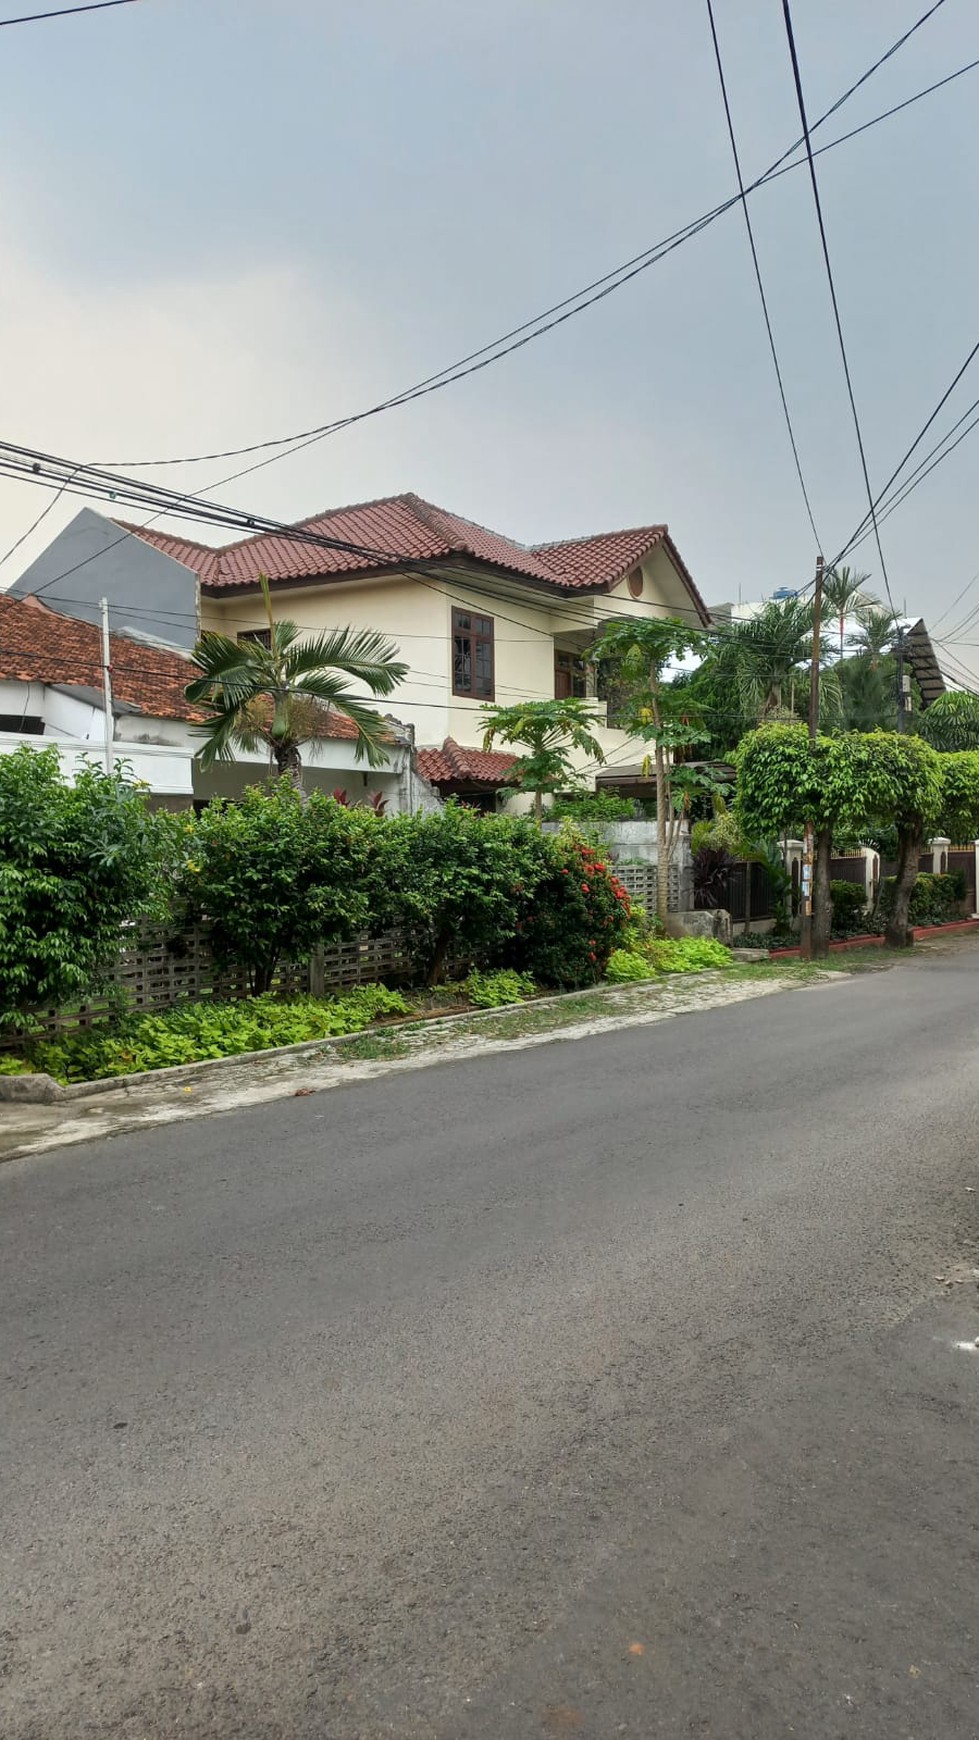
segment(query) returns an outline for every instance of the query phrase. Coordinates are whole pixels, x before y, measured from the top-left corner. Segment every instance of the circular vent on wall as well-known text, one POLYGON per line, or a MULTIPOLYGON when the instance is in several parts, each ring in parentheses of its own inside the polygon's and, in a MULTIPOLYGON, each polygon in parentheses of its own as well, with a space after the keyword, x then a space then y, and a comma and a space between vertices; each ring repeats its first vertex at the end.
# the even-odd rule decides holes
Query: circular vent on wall
POLYGON ((628 577, 628 588, 632 597, 637 598, 641 596, 643 588, 643 577, 641 568, 637 567, 631 571, 628 577))

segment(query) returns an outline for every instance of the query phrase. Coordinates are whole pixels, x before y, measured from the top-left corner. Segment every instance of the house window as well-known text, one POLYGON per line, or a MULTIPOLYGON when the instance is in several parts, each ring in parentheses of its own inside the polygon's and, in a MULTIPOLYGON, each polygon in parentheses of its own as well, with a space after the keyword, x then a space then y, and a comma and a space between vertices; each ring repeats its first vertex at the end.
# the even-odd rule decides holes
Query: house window
POLYGON ((237 644, 242 645, 249 642, 257 643, 268 649, 271 645, 271 631, 268 627, 259 629, 253 629, 241 632, 237 636, 237 644))
POLYGON ((453 651, 452 694, 492 702, 495 694, 494 647, 494 619, 454 608, 452 615, 453 651))
POLYGON ((570 652, 555 650, 554 694, 556 699, 572 698, 584 698, 587 694, 587 677, 585 661, 579 656, 570 652))
POLYGON ((0 732, 27 735, 44 735, 44 722, 41 717, 21 714, 0 714, 0 732))

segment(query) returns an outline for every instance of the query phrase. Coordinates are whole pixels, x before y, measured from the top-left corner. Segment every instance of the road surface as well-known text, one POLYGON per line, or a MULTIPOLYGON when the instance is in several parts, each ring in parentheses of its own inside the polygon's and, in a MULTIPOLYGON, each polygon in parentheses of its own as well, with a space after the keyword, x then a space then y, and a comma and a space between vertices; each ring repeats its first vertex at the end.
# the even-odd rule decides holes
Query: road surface
POLYGON ((788 1740, 977 1740, 979 1357, 955 1346, 978 1335, 979 953, 962 954, 638 1029, 422 1071, 27 1159, 0 1168, 2 1557, 0 1561, 0 1731, 6 1740, 377 1740, 523 1740, 552 1735, 788 1740))

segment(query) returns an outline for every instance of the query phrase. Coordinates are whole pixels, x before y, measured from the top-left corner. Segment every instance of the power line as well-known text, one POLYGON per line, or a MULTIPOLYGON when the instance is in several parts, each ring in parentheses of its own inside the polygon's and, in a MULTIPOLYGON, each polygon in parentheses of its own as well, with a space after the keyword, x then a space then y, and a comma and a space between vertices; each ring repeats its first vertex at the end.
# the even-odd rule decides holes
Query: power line
POLYGON ((9 26, 41 21, 103 10, 113 7, 135 3, 135 0, 90 0, 89 4, 82 4, 45 12, 0 20, 0 28, 9 26))
MULTIPOLYGON (((902 458, 875 499, 875 507, 879 507, 893 484, 939 414, 979 351, 979 341, 977 341, 902 458)), ((907 484, 948 439, 965 419, 979 404, 979 399, 963 415, 904 482, 895 496, 900 497, 907 484)), ((870 526, 870 513, 864 515, 856 530, 844 547, 834 559, 832 566, 847 554, 866 536, 870 526)), ((893 505, 898 505, 896 498, 893 505)))
POLYGON ((809 496, 788 405, 784 383, 773 331, 748 204, 741 164, 714 15, 713 0, 707 0, 707 12, 728 132, 737 178, 740 198, 769 347, 776 376, 782 409, 795 466, 817 549, 822 547, 809 496))
POLYGON ((825 267, 831 298, 835 323, 861 465, 885 588, 890 606, 896 613, 878 528, 875 506, 843 332, 839 307, 832 270, 807 117, 791 15, 790 0, 782 0, 783 12, 796 92, 825 267))
MULTIPOLYGON (((357 413, 289 435, 236 448, 162 459, 107 461, 107 465, 139 469, 239 457, 274 448, 291 447, 293 451, 382 412, 434 392, 505 357, 608 295, 701 231, 743 199, 741 191, 592 282, 489 343, 415 384, 357 413)), ((940 9, 945 0, 937 0, 812 124, 811 133, 824 124, 940 9)), ((979 65, 978 59, 815 152, 816 156, 852 138, 979 65)), ((744 192, 750 192, 770 180, 803 165, 786 163, 805 141, 805 135, 794 141, 744 192)))

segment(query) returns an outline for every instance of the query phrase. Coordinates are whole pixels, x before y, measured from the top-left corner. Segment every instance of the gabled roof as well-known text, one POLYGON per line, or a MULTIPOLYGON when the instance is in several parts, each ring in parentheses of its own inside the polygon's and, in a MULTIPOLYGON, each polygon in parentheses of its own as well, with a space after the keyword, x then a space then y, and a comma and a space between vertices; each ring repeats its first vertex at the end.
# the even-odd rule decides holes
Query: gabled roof
POLYGON ((513 753, 489 751, 461 746, 448 736, 440 748, 423 748, 417 751, 416 764, 421 776, 434 784, 474 782, 495 785, 505 783, 517 757, 513 753))
POLYGON ((217 549, 155 530, 115 522, 197 573, 205 592, 255 585, 263 573, 274 584, 321 578, 327 580, 454 557, 467 558, 559 591, 610 588, 653 548, 663 544, 680 574, 704 623, 709 620, 707 609, 664 524, 532 547, 523 544, 428 502, 411 492, 321 513, 296 523, 294 530, 336 541, 337 548, 275 533, 262 533, 217 549))
MULTIPOLYGON (((0 592, 0 679, 102 691, 101 633, 97 625, 58 614, 36 599, 15 597, 0 592)), ((114 698, 129 708, 154 718, 200 720, 204 715, 186 701, 184 690, 197 673, 191 663, 179 655, 114 633, 110 637, 111 676, 114 698)))

